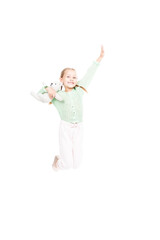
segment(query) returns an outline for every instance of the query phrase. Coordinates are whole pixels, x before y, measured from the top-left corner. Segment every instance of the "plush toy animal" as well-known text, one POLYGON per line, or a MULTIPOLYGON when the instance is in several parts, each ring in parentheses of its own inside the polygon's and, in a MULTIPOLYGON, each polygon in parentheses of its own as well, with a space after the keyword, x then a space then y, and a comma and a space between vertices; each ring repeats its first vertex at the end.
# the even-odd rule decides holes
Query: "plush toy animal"
MULTIPOLYGON (((43 102, 44 103, 50 103, 51 101, 51 100, 48 95, 48 91, 47 93, 46 89, 48 86, 47 84, 43 83, 43 87, 36 93, 32 91, 31 94, 34 97, 39 101, 43 102)), ((50 87, 51 87, 57 92, 58 90, 62 90, 62 83, 58 81, 54 81, 56 82, 52 82, 50 85, 50 87)), ((61 96, 57 93, 56 94, 55 98, 60 101, 62 101, 63 100, 61 96)))

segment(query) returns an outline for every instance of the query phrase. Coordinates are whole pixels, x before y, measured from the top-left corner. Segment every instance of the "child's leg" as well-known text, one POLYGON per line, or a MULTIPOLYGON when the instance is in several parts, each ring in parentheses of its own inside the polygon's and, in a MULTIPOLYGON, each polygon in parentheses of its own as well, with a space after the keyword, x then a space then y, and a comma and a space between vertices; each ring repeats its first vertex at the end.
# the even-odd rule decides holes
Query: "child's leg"
POLYGON ((73 167, 73 163, 72 146, 72 129, 63 121, 61 121, 59 131, 59 143, 60 157, 57 163, 58 168, 61 169, 68 169, 73 167))
POLYGON ((83 149, 82 150, 83 142, 83 123, 79 123, 75 129, 73 136, 73 168, 78 168, 80 165, 82 161, 83 149))

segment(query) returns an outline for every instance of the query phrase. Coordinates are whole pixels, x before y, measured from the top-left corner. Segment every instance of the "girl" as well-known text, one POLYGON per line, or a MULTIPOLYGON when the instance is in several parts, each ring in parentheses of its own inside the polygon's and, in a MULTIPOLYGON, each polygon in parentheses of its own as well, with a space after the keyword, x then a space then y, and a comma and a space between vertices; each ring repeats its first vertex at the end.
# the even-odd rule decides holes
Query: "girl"
POLYGON ((92 79, 98 67, 100 62, 104 56, 104 50, 102 45, 101 47, 101 51, 100 55, 97 60, 93 62, 93 63, 83 78, 83 79, 77 82, 77 77, 75 69, 71 68, 66 68, 62 71, 60 76, 60 80, 63 84, 65 91, 58 91, 58 93, 63 99, 63 101, 59 101, 55 99, 56 92, 51 87, 47 87, 46 89, 53 105, 57 108, 61 119, 59 130, 59 145, 60 155, 55 157, 52 166, 54 170, 64 169, 75 168, 79 167, 82 157, 82 148, 83 126, 83 116, 82 99, 84 92, 88 86, 92 79))

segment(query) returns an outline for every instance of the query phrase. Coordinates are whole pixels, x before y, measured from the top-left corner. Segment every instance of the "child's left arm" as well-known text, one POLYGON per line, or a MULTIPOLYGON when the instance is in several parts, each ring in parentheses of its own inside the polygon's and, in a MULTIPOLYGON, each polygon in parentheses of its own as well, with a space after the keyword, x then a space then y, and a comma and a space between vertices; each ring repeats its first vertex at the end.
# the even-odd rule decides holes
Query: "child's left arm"
POLYGON ((87 71, 83 78, 79 81, 78 80, 78 85, 83 86, 81 87, 87 88, 93 78, 98 67, 100 62, 104 56, 104 49, 102 45, 101 47, 101 51, 99 56, 96 61, 93 62, 93 63, 87 71))

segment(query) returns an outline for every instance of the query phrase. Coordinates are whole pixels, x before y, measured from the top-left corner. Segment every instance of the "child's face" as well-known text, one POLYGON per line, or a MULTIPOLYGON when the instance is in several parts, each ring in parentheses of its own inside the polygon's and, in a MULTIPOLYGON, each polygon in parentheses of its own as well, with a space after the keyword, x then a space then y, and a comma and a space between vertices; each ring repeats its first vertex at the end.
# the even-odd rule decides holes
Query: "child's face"
POLYGON ((75 71, 73 70, 66 70, 62 78, 60 78, 60 80, 63 84, 65 88, 70 89, 74 88, 77 83, 77 76, 75 71))

